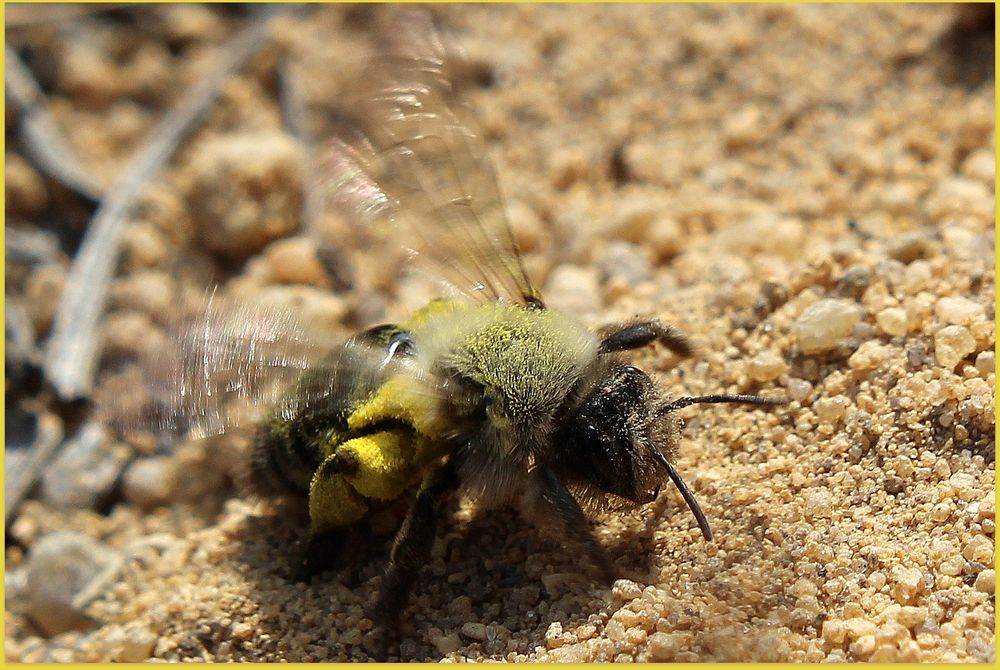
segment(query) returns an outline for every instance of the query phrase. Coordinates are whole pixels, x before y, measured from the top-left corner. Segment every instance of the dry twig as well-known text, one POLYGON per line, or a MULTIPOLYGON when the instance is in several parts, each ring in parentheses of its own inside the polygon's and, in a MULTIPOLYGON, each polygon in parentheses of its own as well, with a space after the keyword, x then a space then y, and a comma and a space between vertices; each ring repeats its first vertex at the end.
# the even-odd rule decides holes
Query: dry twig
POLYGON ((219 95, 222 82, 263 47, 268 21, 278 11, 269 8, 257 15, 252 23, 223 47, 213 70, 194 85, 153 130, 150 136, 123 172, 122 176, 110 189, 92 219, 71 269, 54 322, 45 362, 45 376, 62 399, 72 399, 85 396, 91 390, 98 349, 97 325, 104 307, 109 283, 118 258, 121 232, 125 219, 145 185, 155 176, 185 136, 219 95))

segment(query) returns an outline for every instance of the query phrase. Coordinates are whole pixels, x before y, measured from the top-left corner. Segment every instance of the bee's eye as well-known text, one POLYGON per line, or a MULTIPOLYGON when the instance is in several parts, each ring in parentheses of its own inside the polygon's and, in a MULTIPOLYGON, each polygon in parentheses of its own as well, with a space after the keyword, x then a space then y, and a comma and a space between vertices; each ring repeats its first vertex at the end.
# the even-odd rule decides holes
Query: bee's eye
POLYGON ((387 346, 387 352, 390 358, 397 355, 406 356, 412 355, 414 348, 413 339, 409 332, 401 331, 392 335, 387 346))

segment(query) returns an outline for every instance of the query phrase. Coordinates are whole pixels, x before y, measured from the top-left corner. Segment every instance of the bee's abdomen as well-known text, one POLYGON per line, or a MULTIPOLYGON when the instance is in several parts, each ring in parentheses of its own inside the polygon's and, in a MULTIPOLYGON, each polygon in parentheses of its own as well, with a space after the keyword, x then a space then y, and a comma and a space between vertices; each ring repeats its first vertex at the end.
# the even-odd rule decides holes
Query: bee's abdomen
POLYGON ((269 422, 261 426, 254 438, 250 458, 250 483, 255 493, 268 496, 292 494, 307 494, 312 476, 321 461, 322 456, 318 444, 305 442, 302 435, 296 435, 289 425, 269 422))

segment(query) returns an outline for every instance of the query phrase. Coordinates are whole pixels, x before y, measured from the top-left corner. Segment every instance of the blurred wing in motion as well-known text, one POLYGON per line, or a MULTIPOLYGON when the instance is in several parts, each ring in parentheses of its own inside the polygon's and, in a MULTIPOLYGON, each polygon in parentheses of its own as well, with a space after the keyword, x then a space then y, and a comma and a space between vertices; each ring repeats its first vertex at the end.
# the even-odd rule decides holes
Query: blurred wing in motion
POLYGON ((349 120, 343 122, 321 159, 332 204, 364 222, 388 217, 400 242, 416 251, 416 260, 438 278, 473 299, 481 301, 505 301, 541 307, 540 296, 528 280, 507 221, 494 172, 468 106, 457 101, 447 74, 445 50, 427 14, 405 10, 391 14, 392 23, 383 30, 386 52, 367 69, 349 120))
POLYGON ((139 384, 123 385, 121 396, 100 401, 111 424, 123 430, 157 430, 194 438, 224 433, 241 426, 251 426, 269 411, 306 369, 330 350, 330 343, 288 308, 228 300, 218 297, 213 289, 195 317, 176 322, 169 330, 167 346, 143 355, 136 368, 144 377, 139 384), (136 387, 144 390, 142 397, 133 397, 136 387))

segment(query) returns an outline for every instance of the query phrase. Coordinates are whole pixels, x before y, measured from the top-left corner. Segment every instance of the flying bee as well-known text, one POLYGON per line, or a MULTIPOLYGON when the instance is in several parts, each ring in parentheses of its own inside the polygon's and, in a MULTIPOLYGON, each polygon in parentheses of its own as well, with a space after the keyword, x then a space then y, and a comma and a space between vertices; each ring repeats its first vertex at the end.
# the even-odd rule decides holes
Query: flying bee
POLYGON ((323 164, 331 197, 361 220, 384 217, 401 236, 414 240, 418 259, 453 289, 451 297, 436 300, 398 324, 377 325, 355 335, 305 370, 258 428, 251 448, 251 481, 261 495, 299 497, 307 501, 311 529, 302 565, 306 574, 326 567, 344 550, 347 536, 376 508, 419 487, 396 537, 372 615, 377 625, 394 630, 420 567, 427 563, 438 522, 457 489, 489 506, 529 499, 549 508, 571 540, 584 547, 605 580, 615 577, 615 565, 590 530, 584 506, 650 503, 667 480, 678 488, 706 539, 713 538, 707 518, 673 464, 679 445, 679 408, 701 403, 776 404, 783 402, 753 395, 713 395, 668 399, 644 372, 628 363, 620 353, 659 343, 680 357, 692 356, 695 347, 677 329, 655 320, 635 321, 594 333, 570 317, 549 308, 527 277, 503 211, 496 180, 467 108, 459 101, 449 81, 445 49, 425 16, 409 13, 392 33, 387 52, 364 77, 367 93, 327 149, 323 164))

